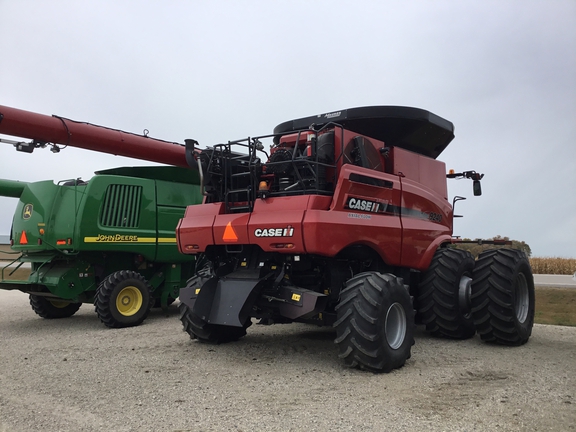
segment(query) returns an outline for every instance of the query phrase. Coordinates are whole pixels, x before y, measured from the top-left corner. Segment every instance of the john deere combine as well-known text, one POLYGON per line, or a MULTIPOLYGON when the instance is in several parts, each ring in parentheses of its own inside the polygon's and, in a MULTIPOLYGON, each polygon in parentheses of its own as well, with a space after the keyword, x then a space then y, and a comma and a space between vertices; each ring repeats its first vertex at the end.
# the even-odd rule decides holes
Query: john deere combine
POLYGON ((83 303, 93 303, 100 319, 107 327, 125 327, 141 324, 154 304, 165 307, 178 297, 178 290, 194 272, 194 257, 179 254, 176 244, 175 228, 187 205, 201 202, 198 173, 187 168, 184 147, 180 145, 57 117, 51 117, 0 106, 0 133, 31 138, 31 142, 11 142, 19 151, 32 152, 35 148, 49 145, 58 150, 57 143, 167 163, 173 166, 128 167, 99 171, 90 181, 70 180, 55 183, 51 180, 29 183, 0 179, 0 195, 19 199, 11 230, 11 248, 20 255, 11 263, 1 267, 0 289, 19 290, 30 295, 31 308, 43 318, 62 318, 72 316, 83 303), (17 268, 30 268, 30 277, 25 280, 13 280, 17 268))

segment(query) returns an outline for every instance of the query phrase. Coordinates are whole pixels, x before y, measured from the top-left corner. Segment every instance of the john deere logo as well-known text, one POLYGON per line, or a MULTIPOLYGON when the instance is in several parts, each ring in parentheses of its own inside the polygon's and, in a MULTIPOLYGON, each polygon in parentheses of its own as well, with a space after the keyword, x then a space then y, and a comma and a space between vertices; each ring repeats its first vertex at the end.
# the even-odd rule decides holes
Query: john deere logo
POLYGON ((33 210, 33 205, 31 204, 26 204, 23 211, 23 219, 25 219, 26 220, 31 218, 33 210))

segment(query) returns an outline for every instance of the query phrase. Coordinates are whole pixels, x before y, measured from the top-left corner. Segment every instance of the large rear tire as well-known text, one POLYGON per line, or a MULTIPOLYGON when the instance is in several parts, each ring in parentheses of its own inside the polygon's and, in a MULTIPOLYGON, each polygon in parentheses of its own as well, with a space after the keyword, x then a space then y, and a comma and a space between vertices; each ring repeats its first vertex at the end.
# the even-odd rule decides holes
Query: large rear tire
POLYGON ((475 263, 473 256, 467 251, 455 249, 438 249, 435 254, 428 270, 424 272, 418 289, 417 308, 421 321, 425 325, 428 332, 435 336, 457 339, 466 339, 472 337, 476 332, 472 318, 470 302, 472 277, 475 263))
POLYGON ((340 302, 336 308, 337 319, 334 325, 337 335, 335 342, 338 346, 340 355, 346 365, 375 372, 389 372, 394 369, 402 367, 410 356, 411 347, 414 343, 414 312, 410 296, 401 279, 393 275, 374 272, 365 272, 357 275, 349 280, 341 294, 340 302))
POLYGON ((48 298, 41 296, 30 294, 29 297, 30 305, 36 314, 46 319, 57 319, 70 317, 78 311, 82 303, 75 303, 59 299, 48 298))
POLYGON ((482 340, 507 345, 521 345, 527 342, 531 334, 534 321, 535 299, 533 276, 529 262, 525 254, 519 250, 509 249, 488 250, 479 256, 475 267, 472 288, 472 313, 475 326, 482 340))
MULTIPOLYGON (((210 324, 201 318, 194 314, 192 310, 184 303, 180 303, 179 307, 180 317, 183 326, 183 330, 188 333, 191 339, 197 339, 202 342, 217 344, 235 341, 239 339, 247 334, 246 329, 253 323, 249 318, 243 327, 239 327, 210 324)), ((188 280, 187 287, 199 289, 203 286, 205 282, 211 278, 211 273, 207 271, 200 271, 197 275, 188 280)))
POLYGON ((144 277, 137 272, 125 270, 121 270, 112 274, 102 281, 98 287, 94 302, 96 312, 102 323, 110 328, 122 328, 140 325, 148 315, 152 305, 152 289, 144 277))

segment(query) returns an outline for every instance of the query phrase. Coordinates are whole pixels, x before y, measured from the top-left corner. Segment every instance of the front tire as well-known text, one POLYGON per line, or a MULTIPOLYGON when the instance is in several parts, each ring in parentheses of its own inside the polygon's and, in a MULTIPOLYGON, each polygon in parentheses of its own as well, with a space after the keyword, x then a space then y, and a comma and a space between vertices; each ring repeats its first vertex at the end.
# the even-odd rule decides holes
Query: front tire
POLYGON ((152 305, 151 298, 151 293, 152 289, 144 277, 138 273, 133 271, 122 270, 114 273, 109 276, 100 283, 95 298, 95 310, 102 323, 110 328, 121 328, 140 325, 148 315, 152 305))
POLYGON ((45 319, 54 319, 67 318, 73 316, 79 309, 82 303, 75 303, 64 300, 48 298, 31 294, 29 296, 30 304, 35 313, 45 319))
POLYGON ((422 278, 418 288, 417 307, 422 323, 426 325, 426 329, 431 335, 457 339, 467 339, 473 336, 476 332, 472 318, 470 304, 472 276, 475 264, 474 258, 469 252, 456 249, 437 249, 429 268, 422 274, 422 278))
POLYGON ((341 357, 347 366, 356 367, 374 372, 389 372, 394 369, 402 367, 410 356, 411 347, 414 343, 413 333, 414 329, 414 312, 410 296, 400 279, 393 275, 374 272, 365 272, 357 275, 349 280, 341 294, 340 302, 336 308, 337 319, 334 325, 337 335, 335 342, 338 346, 341 357))
POLYGON ((509 249, 488 250, 479 256, 476 264, 472 286, 472 313, 475 326, 482 340, 507 345, 521 345, 527 342, 531 334, 534 321, 535 299, 533 276, 529 262, 525 254, 519 250, 509 249))

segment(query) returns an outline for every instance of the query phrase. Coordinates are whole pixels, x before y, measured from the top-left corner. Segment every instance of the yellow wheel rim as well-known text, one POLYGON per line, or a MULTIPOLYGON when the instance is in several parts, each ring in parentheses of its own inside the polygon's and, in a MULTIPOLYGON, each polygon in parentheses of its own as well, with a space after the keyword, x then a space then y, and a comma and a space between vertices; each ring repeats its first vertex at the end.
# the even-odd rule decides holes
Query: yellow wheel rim
POLYGON ((122 289, 119 293, 116 299, 116 307, 119 313, 124 316, 131 316, 137 313, 141 308, 143 303, 143 299, 142 294, 139 289, 133 286, 129 286, 122 289))
POLYGON ((56 308, 64 308, 70 304, 70 302, 58 300, 48 300, 50 304, 56 308))

